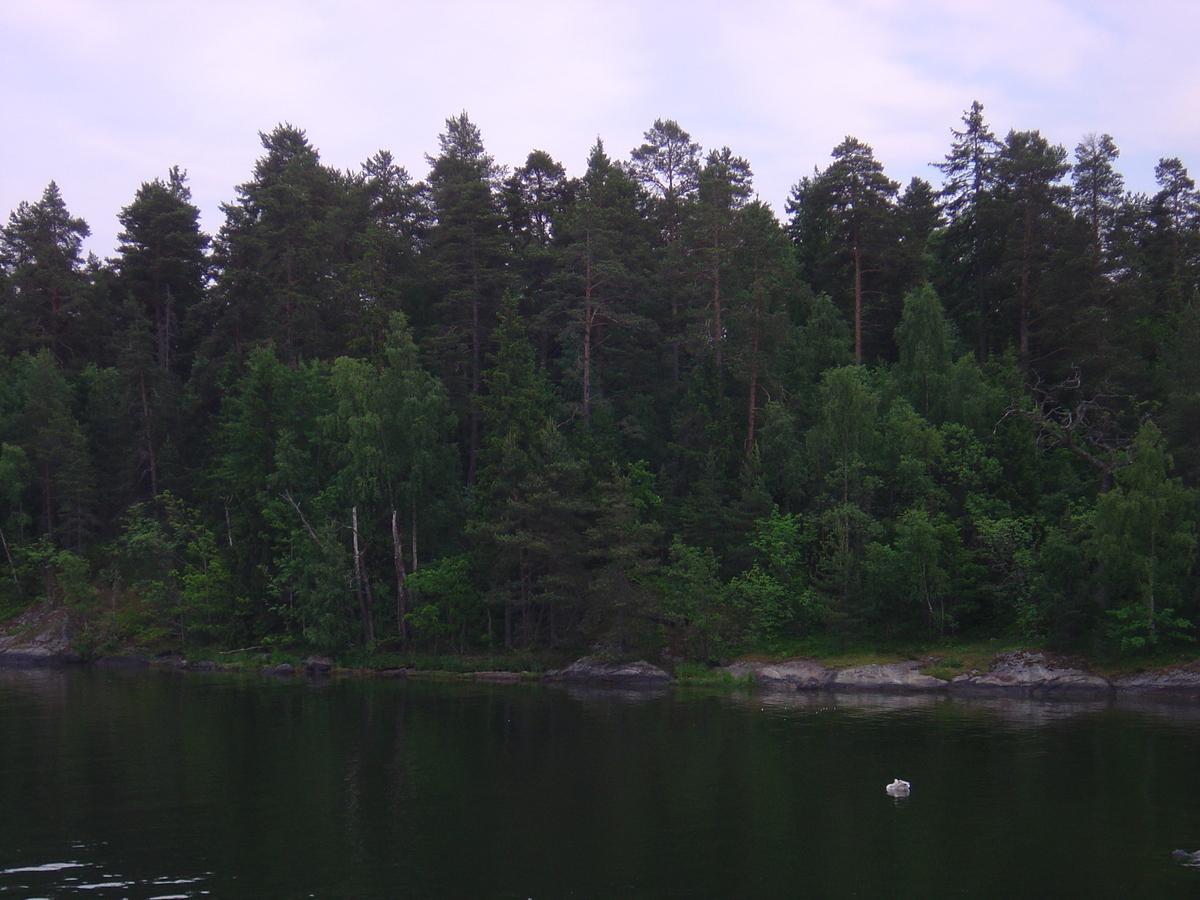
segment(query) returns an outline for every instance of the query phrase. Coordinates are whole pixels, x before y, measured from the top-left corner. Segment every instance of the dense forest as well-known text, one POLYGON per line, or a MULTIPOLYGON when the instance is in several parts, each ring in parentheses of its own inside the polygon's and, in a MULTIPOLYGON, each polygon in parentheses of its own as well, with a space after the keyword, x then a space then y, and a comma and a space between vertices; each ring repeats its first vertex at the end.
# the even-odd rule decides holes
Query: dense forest
POLYGON ((422 182, 381 151, 353 172, 326 167, 302 130, 285 124, 262 136, 263 153, 212 237, 203 233, 182 171, 144 183, 120 214, 120 244, 113 259, 82 258, 87 223, 72 216, 55 183, 13 211, 0 233, 0 606, 10 614, 44 599, 76 609, 97 652, 117 643, 473 651, 489 648, 665 649, 697 659, 818 640, 844 643, 1000 636, 1061 649, 1124 654, 1191 640, 1200 617, 1196 522, 1200 451, 1200 195, 1179 158, 1160 161, 1154 196, 1126 192, 1110 135, 1085 135, 1072 155, 1033 130, 995 136, 976 102, 952 131, 938 184, 891 181, 869 145, 847 136, 824 167, 798 179, 781 219, 753 193, 751 165, 727 148, 705 151, 675 121, 657 120, 626 159, 612 158, 598 140, 579 179, 541 150, 512 171, 495 163, 466 114, 449 119, 422 182))

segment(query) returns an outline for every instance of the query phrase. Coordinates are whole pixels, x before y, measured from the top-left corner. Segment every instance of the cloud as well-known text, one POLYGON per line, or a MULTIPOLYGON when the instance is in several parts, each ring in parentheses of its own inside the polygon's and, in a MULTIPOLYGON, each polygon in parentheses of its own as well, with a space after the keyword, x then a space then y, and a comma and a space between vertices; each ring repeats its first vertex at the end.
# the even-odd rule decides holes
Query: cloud
POLYGON ((746 0, 742 3, 614 0, 447 0, 439 4, 409 0, 237 0, 12 0, 0 7, 0 101, 6 113, 6 139, 0 146, 0 208, 38 197, 49 179, 57 179, 73 212, 87 217, 96 234, 89 245, 104 255, 113 249, 117 213, 140 184, 177 164, 188 169, 206 229, 220 227, 219 202, 231 200, 261 151, 256 133, 285 120, 306 129, 327 163, 347 168, 386 148, 419 179, 446 117, 467 109, 498 162, 519 166, 531 149, 545 149, 578 175, 597 135, 614 156, 623 157, 655 118, 674 118, 707 148, 727 145, 752 163, 759 193, 779 210, 796 179, 827 163, 831 149, 849 133, 871 144, 893 178, 936 177, 927 164, 942 157, 963 110, 978 98, 996 132, 1034 128, 1071 148, 1086 131, 1114 134, 1130 187, 1146 189, 1159 156, 1194 157, 1200 130, 1200 3, 1153 0, 1136 5, 1110 0, 1016 0, 1004 5, 956 0, 746 0))

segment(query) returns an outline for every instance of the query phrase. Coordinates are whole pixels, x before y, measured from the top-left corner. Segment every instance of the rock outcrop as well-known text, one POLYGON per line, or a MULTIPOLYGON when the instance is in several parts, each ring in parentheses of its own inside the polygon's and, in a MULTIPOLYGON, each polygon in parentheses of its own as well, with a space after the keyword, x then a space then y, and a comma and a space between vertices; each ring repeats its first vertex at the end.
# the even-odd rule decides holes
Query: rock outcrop
POLYGON ((1200 672, 1190 668, 1176 667, 1154 672, 1137 673, 1116 677, 1111 683, 1114 689, 1119 693, 1174 695, 1191 695, 1200 696, 1200 672))
POLYGON ((672 676, 665 671, 644 661, 625 663, 614 663, 592 658, 582 658, 564 669, 546 673, 545 679, 555 681, 609 684, 624 686, 659 685, 673 681, 672 676))
POLYGON ((833 690, 852 691, 877 691, 942 690, 947 687, 947 681, 923 674, 919 671, 920 663, 916 661, 908 661, 899 663, 866 665, 834 671, 828 684, 833 690))
MULTIPOLYGON (((986 673, 963 674, 949 681, 920 673, 922 662, 913 660, 886 664, 872 664, 832 670, 812 660, 798 660, 775 664, 737 663, 723 669, 737 679, 749 678, 763 687, 780 690, 825 690, 841 692, 906 692, 949 691, 987 695, 1013 695, 1038 696, 1057 694, 1076 696, 1111 693, 1115 685, 1106 679, 1049 659, 1043 654, 1023 651, 997 655, 986 673)), ((1187 678, 1165 679, 1157 690, 1185 689, 1166 686, 1185 683, 1200 694, 1200 675, 1189 674, 1187 678)), ((1130 681, 1130 690, 1137 690, 1138 682, 1130 681)))
POLYGON ((796 660, 762 667, 751 664, 736 664, 724 670, 738 678, 752 676, 754 681, 761 685, 783 690, 811 690, 827 686, 835 673, 816 662, 805 660, 796 660))
POLYGON ((886 664, 872 664, 841 669, 832 669, 810 660, 795 660, 776 664, 738 663, 725 667, 724 671, 739 679, 749 678, 761 686, 778 690, 827 690, 851 692, 895 692, 945 690, 949 682, 921 673, 919 661, 908 661, 886 664))
POLYGON ((1035 696, 1049 694, 1101 694, 1113 692, 1113 685, 1105 678, 1087 673, 1077 668, 1055 662, 1041 653, 1025 651, 1015 651, 996 656, 987 673, 960 675, 949 684, 952 691, 988 694, 1010 694, 1035 696))
POLYGON ((334 666, 334 661, 331 657, 322 655, 315 655, 307 658, 302 661, 302 666, 306 674, 310 676, 326 676, 330 675, 334 666))
POLYGON ((29 609, 8 624, 8 633, 0 637, 0 666, 21 667, 70 664, 81 662, 83 658, 71 649, 75 633, 75 626, 69 611, 65 606, 43 603, 29 609))

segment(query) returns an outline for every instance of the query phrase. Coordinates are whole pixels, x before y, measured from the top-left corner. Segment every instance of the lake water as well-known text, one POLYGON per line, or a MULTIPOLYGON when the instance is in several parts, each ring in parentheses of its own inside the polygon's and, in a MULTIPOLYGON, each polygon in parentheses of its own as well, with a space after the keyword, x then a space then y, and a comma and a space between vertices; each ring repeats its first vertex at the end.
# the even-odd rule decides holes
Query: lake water
POLYGON ((571 898, 1193 898, 1200 895, 1200 871, 1174 863, 1173 849, 1200 850, 1200 705, 1029 702, 672 691, 637 693, 544 686, 353 680, 312 683, 234 676, 83 670, 0 671, 0 896, 19 898, 571 898), (883 789, 896 776, 913 783, 911 797, 895 801, 883 789))

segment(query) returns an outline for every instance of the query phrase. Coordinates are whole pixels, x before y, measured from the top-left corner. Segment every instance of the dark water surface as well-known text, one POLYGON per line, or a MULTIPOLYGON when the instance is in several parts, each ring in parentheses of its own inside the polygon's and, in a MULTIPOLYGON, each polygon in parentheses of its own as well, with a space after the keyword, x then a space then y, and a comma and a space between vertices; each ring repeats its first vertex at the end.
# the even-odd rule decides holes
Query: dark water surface
POLYGON ((1200 707, 1185 705, 1114 706, 1107 703, 966 702, 937 698, 864 698, 676 692, 624 693, 539 686, 376 681, 284 682, 237 676, 77 671, 0 671, 0 896, 28 898, 710 898, 1168 898, 1200 896, 1200 872, 1172 862, 1172 849, 1200 850, 1200 707), (883 789, 896 776, 913 782, 912 797, 893 801, 883 789))

